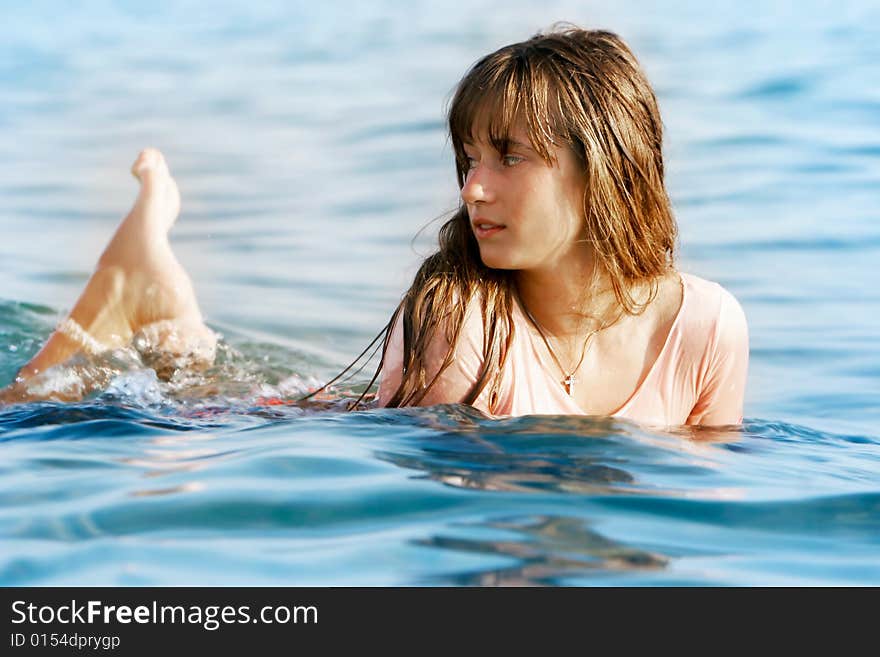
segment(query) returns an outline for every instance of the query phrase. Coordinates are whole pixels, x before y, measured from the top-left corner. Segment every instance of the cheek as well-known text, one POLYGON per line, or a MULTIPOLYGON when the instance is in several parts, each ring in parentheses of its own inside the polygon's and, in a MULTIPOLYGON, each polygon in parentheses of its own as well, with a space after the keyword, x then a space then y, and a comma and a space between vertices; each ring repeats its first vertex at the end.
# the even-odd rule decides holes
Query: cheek
POLYGON ((568 218, 568 223, 579 233, 585 226, 586 221, 582 189, 566 189, 564 206, 566 215, 568 218))

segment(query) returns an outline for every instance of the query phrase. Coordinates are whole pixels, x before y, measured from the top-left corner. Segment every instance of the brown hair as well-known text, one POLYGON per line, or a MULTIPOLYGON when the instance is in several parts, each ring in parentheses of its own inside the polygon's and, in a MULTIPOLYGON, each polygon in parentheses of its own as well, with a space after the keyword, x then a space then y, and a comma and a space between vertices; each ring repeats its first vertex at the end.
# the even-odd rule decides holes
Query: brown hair
MULTIPOLYGON (((550 166, 556 144, 569 147, 582 165, 587 182, 583 204, 586 234, 601 267, 611 283, 617 304, 628 314, 641 314, 656 296, 659 278, 673 267, 677 228, 664 183, 661 119, 656 98, 633 53, 617 35, 606 31, 587 31, 563 24, 523 42, 506 46, 480 59, 459 83, 449 108, 448 124, 455 157, 459 187, 464 186, 469 164, 462 144, 474 141, 474 131, 481 131, 503 156, 516 121, 524 121, 533 147, 550 166), (648 283, 648 299, 640 304, 633 293, 635 283, 648 283)), ((478 292, 485 327, 481 376, 462 403, 472 404, 488 384, 496 391, 513 336, 514 273, 483 265, 464 203, 439 230, 439 250, 423 262, 413 282, 384 331, 383 361, 394 325, 403 312, 403 370, 401 383, 387 406, 417 405, 440 375, 452 363, 455 346, 462 329, 466 306, 478 292), (425 354, 440 330, 450 346, 438 371, 427 381, 425 354)), ((488 406, 493 407, 496 395, 490 394, 488 406)))

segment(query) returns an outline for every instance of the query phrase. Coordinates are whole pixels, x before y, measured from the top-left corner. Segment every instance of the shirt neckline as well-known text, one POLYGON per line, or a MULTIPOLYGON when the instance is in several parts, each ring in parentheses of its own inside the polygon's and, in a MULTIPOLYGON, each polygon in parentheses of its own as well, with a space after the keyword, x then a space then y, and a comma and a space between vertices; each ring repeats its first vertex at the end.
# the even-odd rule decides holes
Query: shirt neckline
POLYGON ((682 297, 679 308, 660 351, 643 380, 638 384, 633 392, 624 404, 608 416, 616 416, 624 412, 638 396, 654 373, 658 368, 658 364, 665 358, 674 334, 678 331, 687 301, 688 293, 685 278, 685 274, 677 272, 682 293, 682 297))
MULTIPOLYGON (((678 331, 688 298, 688 286, 686 280, 686 274, 682 272, 677 272, 682 292, 681 303, 660 351, 645 376, 623 404, 616 410, 606 415, 606 417, 615 417, 625 412, 634 402, 658 368, 658 363, 665 358, 672 342, 673 335, 678 331)), ((574 399, 563 392, 558 397, 565 399, 564 403, 573 409, 572 414, 588 415, 577 403, 574 399)), ((553 381, 553 385, 559 387, 558 383, 549 372, 542 359, 538 357, 541 370, 548 379, 553 381)), ((516 306, 521 316, 528 321, 517 298, 516 306)))

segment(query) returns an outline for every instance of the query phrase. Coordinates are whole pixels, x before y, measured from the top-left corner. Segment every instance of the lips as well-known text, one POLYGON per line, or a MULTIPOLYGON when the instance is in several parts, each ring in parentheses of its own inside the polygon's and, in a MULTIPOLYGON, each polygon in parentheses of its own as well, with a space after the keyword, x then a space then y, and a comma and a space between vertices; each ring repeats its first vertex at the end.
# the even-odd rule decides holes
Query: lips
POLYGON ((481 239, 490 237, 505 229, 504 225, 481 218, 477 218, 472 221, 472 225, 476 238, 481 239))

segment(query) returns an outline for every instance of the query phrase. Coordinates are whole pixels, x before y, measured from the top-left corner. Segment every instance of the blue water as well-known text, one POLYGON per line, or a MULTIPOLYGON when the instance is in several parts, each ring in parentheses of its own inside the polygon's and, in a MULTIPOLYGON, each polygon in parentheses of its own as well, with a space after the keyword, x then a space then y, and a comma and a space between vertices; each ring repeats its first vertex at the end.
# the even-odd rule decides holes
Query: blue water
POLYGON ((166 386, 145 368, 112 369, 113 362, 80 363, 77 370, 111 374, 106 390, 77 404, 33 403, 0 409, 0 584, 517 585, 880 584, 880 296, 876 265, 880 252, 880 13, 873 3, 807 3, 769 9, 762 3, 645 3, 523 2, 393 3, 214 3, 210 12, 198 3, 86 2, 72 8, 49 2, 3 5, 0 44, 0 386, 10 381, 74 301, 104 244, 137 192, 127 168, 144 145, 161 147, 181 188, 184 207, 171 241, 194 281, 208 323, 224 337, 215 371, 166 386), (751 363, 743 428, 729 431, 655 430, 603 418, 531 417, 492 421, 464 407, 343 412, 255 406, 259 395, 294 394, 342 369, 381 328, 435 238, 438 216, 457 204, 452 157, 443 129, 443 107, 455 83, 476 57, 561 19, 617 31, 635 48, 656 88, 666 124, 668 181, 681 229, 681 269, 722 283, 742 301, 751 330, 751 363))

